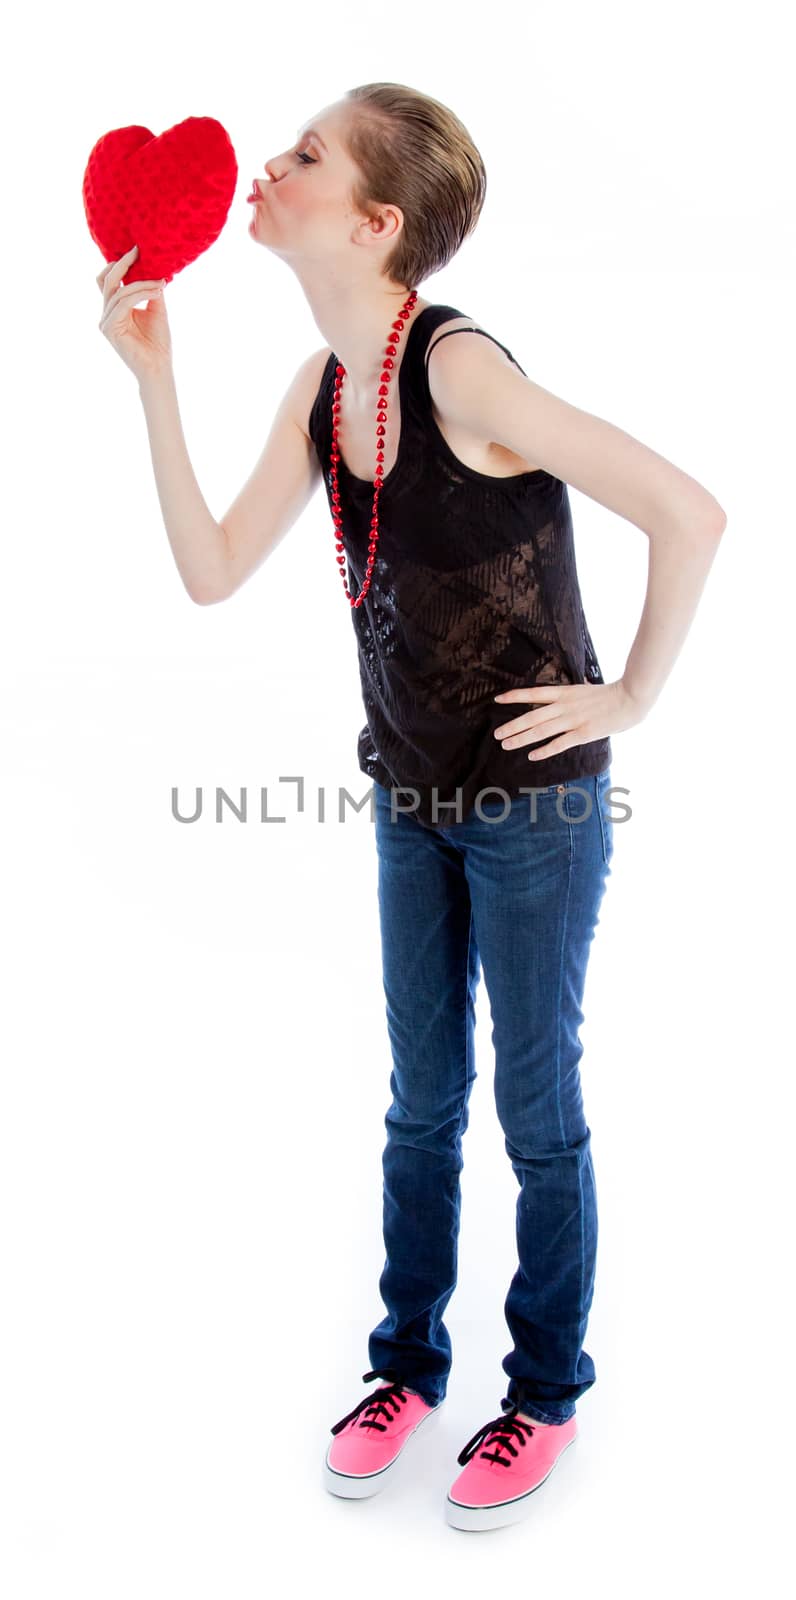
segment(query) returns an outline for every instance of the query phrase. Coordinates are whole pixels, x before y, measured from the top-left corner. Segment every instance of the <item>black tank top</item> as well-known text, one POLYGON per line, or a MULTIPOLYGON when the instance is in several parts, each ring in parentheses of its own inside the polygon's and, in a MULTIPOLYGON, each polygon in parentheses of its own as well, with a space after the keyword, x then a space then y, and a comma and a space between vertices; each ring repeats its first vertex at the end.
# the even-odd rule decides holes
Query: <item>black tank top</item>
MULTIPOLYGON (((476 471, 457 459, 434 420, 425 359, 438 325, 465 315, 449 305, 425 306, 410 325, 398 371, 401 425, 397 463, 385 477, 379 501, 379 537, 370 590, 360 607, 349 606, 358 646, 360 677, 367 723, 358 740, 358 767, 376 784, 418 791, 416 818, 448 827, 466 819, 481 791, 497 787, 509 795, 598 774, 609 767, 613 754, 608 737, 572 748, 546 759, 529 762, 528 753, 552 740, 504 751, 492 730, 534 708, 526 702, 495 704, 494 694, 534 684, 604 682, 584 616, 576 566, 568 486, 542 469, 501 478, 476 471)), ((339 459, 338 475, 349 590, 356 598, 365 580, 374 482, 357 479, 339 459)), ((337 354, 330 354, 308 422, 332 509, 331 422, 337 354)), ((413 793, 397 797, 401 807, 413 804, 413 793)))

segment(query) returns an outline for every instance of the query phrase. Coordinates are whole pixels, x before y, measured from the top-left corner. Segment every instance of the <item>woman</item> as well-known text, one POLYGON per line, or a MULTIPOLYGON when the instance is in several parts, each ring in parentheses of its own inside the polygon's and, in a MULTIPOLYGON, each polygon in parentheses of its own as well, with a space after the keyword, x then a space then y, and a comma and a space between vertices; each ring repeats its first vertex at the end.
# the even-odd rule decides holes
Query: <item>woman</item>
POLYGON ((451 1341, 442 1317, 456 1283, 462 1139, 474 1076, 474 1001, 482 964, 494 1023, 496 1104, 517 1183, 518 1266, 504 1307, 514 1346, 502 1364, 510 1382, 500 1410, 464 1447, 447 1500, 447 1519, 458 1528, 491 1528, 516 1520, 576 1434, 575 1402, 595 1381, 594 1364, 582 1346, 594 1287, 597 1221, 594 1175, 579 1074, 581 1009, 588 959, 613 852, 610 737, 638 723, 652 707, 682 646, 727 518, 704 487, 623 431, 562 401, 529 380, 506 347, 457 309, 419 298, 416 286, 447 264, 478 221, 487 186, 483 163, 465 127, 444 105, 403 85, 362 85, 319 113, 253 186, 250 236, 293 268, 327 344, 298 367, 254 471, 220 524, 209 513, 191 468, 179 420, 162 284, 122 284, 136 249, 101 273, 102 330, 138 377, 165 526, 186 590, 197 603, 215 603, 238 590, 294 524, 323 478, 337 533, 338 560, 357 641, 367 725, 359 739, 359 766, 374 782, 384 983, 393 1067, 384 1159, 385 1318, 370 1333, 367 1381, 386 1379, 334 1427, 323 1470, 331 1492, 361 1498, 383 1487, 409 1439, 440 1413, 451 1365, 451 1341), (574 554, 568 483, 637 525, 650 539, 649 583, 641 622, 621 679, 605 684, 583 614, 574 554), (147 311, 132 308, 151 289, 147 311))

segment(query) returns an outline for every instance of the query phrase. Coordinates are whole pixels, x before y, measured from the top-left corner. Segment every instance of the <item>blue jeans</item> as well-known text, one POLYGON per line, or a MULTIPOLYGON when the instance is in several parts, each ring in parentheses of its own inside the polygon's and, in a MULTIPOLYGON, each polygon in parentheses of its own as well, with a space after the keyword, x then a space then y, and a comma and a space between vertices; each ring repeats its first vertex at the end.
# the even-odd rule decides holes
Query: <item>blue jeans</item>
POLYGON ((503 1308, 514 1346, 503 1362, 510 1402, 540 1421, 560 1425, 574 1413, 576 1400, 595 1382, 594 1362, 582 1347, 594 1288, 597 1229, 595 1180, 579 1072, 581 1009, 588 959, 613 855, 613 824, 607 809, 610 771, 513 799, 485 789, 480 809, 458 826, 428 825, 398 807, 410 805, 412 797, 396 788, 394 821, 390 789, 374 784, 383 975, 393 1068, 383 1163, 383 1227, 386 1259, 378 1287, 388 1315, 372 1330, 368 1345, 371 1370, 395 1376, 433 1405, 445 1397, 453 1347, 442 1317, 456 1285, 463 1133, 468 1125, 468 1102, 474 1079, 474 1009, 481 962, 491 1008, 496 1108, 519 1189, 516 1213, 518 1264, 503 1308))

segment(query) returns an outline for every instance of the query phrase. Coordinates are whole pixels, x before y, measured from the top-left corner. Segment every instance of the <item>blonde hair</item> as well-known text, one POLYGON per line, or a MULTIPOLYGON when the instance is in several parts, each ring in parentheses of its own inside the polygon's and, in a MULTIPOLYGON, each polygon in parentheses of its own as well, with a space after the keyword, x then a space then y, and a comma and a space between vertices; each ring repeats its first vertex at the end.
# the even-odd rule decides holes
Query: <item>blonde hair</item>
POLYGON ((476 226, 486 195, 486 172, 481 156, 466 128, 446 105, 400 83, 380 82, 357 86, 345 92, 342 100, 355 108, 343 140, 362 175, 351 190, 354 209, 370 215, 378 204, 392 203, 400 207, 405 221, 396 245, 384 263, 382 275, 408 287, 415 287, 446 265, 476 226))

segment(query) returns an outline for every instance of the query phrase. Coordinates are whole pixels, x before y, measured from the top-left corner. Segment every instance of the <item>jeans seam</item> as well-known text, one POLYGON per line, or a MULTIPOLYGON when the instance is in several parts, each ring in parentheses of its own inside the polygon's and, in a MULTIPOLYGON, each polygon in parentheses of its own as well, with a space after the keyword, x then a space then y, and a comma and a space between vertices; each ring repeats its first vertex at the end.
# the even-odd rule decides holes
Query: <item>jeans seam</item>
MULTIPOLYGON (((560 945, 557 1009, 558 1023, 556 1034, 556 1089, 560 1134, 563 1148, 567 1146, 567 1140, 561 1105, 561 1038, 563 1007, 562 1002, 566 953, 568 946, 568 928, 571 903, 575 845, 573 823, 569 813, 570 798, 568 793, 566 799, 570 848, 564 923, 560 945)), ((580 1303, 583 1304, 585 1280, 585 1220, 581 1162, 578 1154, 577 1165, 579 1190, 580 1236, 580 1303)))
POLYGON ((595 780, 596 802, 599 820, 603 861, 606 866, 610 864, 609 857, 606 822, 603 812, 602 797, 600 787, 599 776, 595 780))
POLYGON ((465 1044, 465 1082, 460 1111, 459 1123, 457 1129, 457 1140, 461 1138, 462 1130, 470 1080, 470 1032, 468 1023, 469 986, 470 957, 474 925, 474 916, 471 904, 470 911, 467 947, 464 968, 465 993, 464 1016, 465 1044))
POLYGON ((563 932, 560 941, 559 966, 556 1001, 558 1024, 556 1031, 556 1094, 560 1133, 562 1144, 566 1146, 566 1139, 561 1106, 561 1027, 565 953, 567 945, 567 934, 572 886, 574 841, 572 820, 569 816, 569 794, 566 799, 569 840, 569 859, 563 932))

